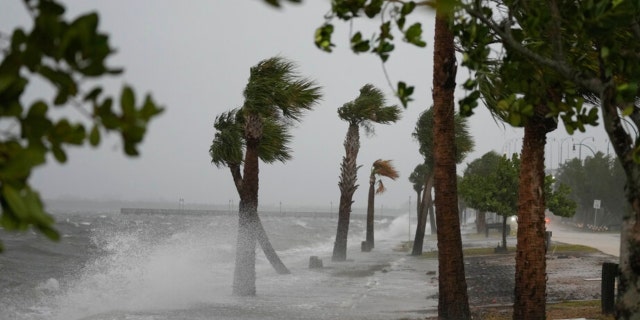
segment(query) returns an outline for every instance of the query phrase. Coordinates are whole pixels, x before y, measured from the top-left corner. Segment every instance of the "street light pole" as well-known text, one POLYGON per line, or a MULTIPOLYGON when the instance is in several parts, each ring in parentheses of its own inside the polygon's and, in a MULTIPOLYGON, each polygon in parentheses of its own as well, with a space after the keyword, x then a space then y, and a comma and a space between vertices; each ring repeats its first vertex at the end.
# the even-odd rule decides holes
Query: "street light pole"
MULTIPOLYGON (((584 141, 591 138, 592 142, 595 141, 594 137, 587 137, 580 140, 580 141, 578 144, 574 144, 573 147, 574 152, 575 150, 575 145, 579 145, 579 160, 583 160, 581 158, 581 147, 584 145, 586 148, 587 146, 583 144, 583 140, 584 141)), ((595 156, 595 152, 590 148, 589 149, 594 153, 594 157, 595 156)))
MULTIPOLYGON (((559 159, 558 166, 561 167, 559 166, 563 163, 562 158, 562 149, 564 141, 571 139, 572 142, 573 140, 573 138, 571 137, 567 137, 563 139, 562 138, 559 144, 559 159)), ((569 158, 569 151, 567 148, 567 158, 569 158)))

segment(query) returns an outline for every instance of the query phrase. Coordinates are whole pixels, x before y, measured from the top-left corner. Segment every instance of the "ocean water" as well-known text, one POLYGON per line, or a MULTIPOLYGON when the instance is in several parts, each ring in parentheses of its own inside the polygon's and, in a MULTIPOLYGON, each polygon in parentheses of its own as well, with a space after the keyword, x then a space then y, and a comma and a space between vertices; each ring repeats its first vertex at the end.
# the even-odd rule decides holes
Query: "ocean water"
MULTIPOLYGON (((270 240, 284 262, 292 271, 292 275, 282 276, 275 273, 261 251, 257 251, 257 297, 241 298, 231 295, 237 224, 237 216, 122 215, 115 212, 79 212, 69 213, 61 212, 54 214, 63 239, 55 244, 36 232, 19 233, 0 232, 6 251, 0 255, 0 320, 27 320, 120 319, 125 320, 178 319, 338 319, 344 315, 344 301, 336 296, 348 297, 352 289, 348 280, 329 277, 324 273, 311 271, 307 267, 309 256, 330 257, 335 234, 336 220, 327 218, 262 218, 270 240), (324 289, 316 291, 309 290, 321 282, 324 289)), ((407 240, 407 215, 399 218, 376 221, 376 239, 407 240)), ((350 225, 350 246, 355 247, 364 239, 364 221, 354 218, 350 225)))

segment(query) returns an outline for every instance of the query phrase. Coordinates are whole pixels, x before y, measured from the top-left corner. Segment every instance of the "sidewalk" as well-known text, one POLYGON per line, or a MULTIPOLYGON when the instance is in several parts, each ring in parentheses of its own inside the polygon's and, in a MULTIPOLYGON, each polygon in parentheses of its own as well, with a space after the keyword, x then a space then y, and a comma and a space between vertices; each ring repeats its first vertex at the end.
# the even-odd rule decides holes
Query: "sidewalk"
MULTIPOLYGON (((384 320, 395 319, 411 320, 437 317, 438 289, 438 262, 436 258, 412 257, 408 252, 394 251, 400 244, 399 239, 381 240, 376 240, 376 247, 370 252, 360 252, 359 247, 350 246, 347 254, 348 260, 344 262, 332 262, 329 254, 325 251, 319 257, 323 262, 324 267, 319 269, 308 269, 308 257, 301 257, 292 267, 292 274, 286 276, 274 275, 268 267, 258 278, 258 296, 252 300, 243 299, 232 302, 233 308, 243 309, 242 319, 341 319, 345 320, 376 319, 384 320), (255 318, 248 315, 246 310, 255 310, 255 318)), ((600 277, 602 261, 617 261, 615 257, 598 252, 550 252, 547 256, 547 284, 548 302, 598 299, 600 295, 600 277)), ((504 254, 470 255, 465 258, 465 268, 470 306, 475 309, 490 306, 507 306, 512 305, 515 273, 515 253, 504 254)), ((492 233, 489 238, 476 234, 469 228, 463 228, 463 245, 465 249, 474 247, 495 248, 500 240, 499 233, 492 233)), ((434 237, 427 237, 425 241, 425 253, 437 248, 434 237)), ((516 246, 515 237, 508 237, 508 246, 516 246)))

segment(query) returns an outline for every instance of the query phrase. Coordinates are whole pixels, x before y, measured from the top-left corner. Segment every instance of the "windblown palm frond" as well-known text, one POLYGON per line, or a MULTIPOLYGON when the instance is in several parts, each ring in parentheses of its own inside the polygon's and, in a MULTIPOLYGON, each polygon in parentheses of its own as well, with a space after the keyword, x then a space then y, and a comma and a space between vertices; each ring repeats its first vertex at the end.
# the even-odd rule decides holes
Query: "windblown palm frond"
POLYGON ((292 137, 288 130, 288 127, 266 117, 263 124, 263 136, 258 149, 260 159, 266 163, 272 163, 278 161, 283 162, 283 163, 292 158, 291 152, 293 151, 289 147, 292 137))
MULTIPOLYGON (((419 142, 419 151, 425 159, 425 164, 432 166, 434 157, 433 151, 434 147, 433 122, 433 108, 430 108, 421 114, 418 120, 412 136, 419 142)), ((456 113, 454 118, 456 151, 456 163, 461 163, 468 154, 473 151, 475 144, 470 134, 466 118, 463 117, 456 113)))
POLYGON ((365 84, 360 90, 360 94, 355 100, 345 103, 342 107, 338 109, 338 114, 341 119, 361 126, 367 134, 373 134, 373 124, 388 124, 400 120, 401 110, 397 105, 385 106, 386 100, 382 91, 369 84, 365 84))
POLYGON ((430 169, 427 165, 423 163, 416 166, 413 171, 408 178, 409 182, 411 182, 413 187, 414 191, 419 192, 424 188, 425 178, 425 177, 430 170, 430 169))
POLYGON ((244 92, 245 104, 243 108, 250 112, 260 114, 265 117, 277 119, 281 118, 292 121, 299 122, 305 112, 312 109, 321 98, 320 88, 314 81, 300 77, 296 70, 295 64, 281 57, 274 57, 262 61, 250 69, 250 76, 244 92))
MULTIPOLYGON (((392 164, 392 160, 387 160, 377 159, 373 164, 371 171, 371 175, 374 176, 385 177, 389 178, 393 180, 397 179, 399 177, 399 173, 392 164)), ((381 179, 378 179, 378 186, 376 190, 377 194, 383 193, 386 189, 381 179)))
MULTIPOLYGON (((243 162, 245 146, 245 141, 243 137, 243 131, 244 119, 238 108, 233 110, 223 113, 216 117, 214 124, 216 132, 209 151, 213 164, 219 168, 231 165, 239 165, 243 162)), ((261 160, 266 163, 272 163, 277 161, 284 162, 291 159, 291 150, 288 145, 290 144, 292 137, 288 131, 287 126, 273 119, 265 118, 263 121, 263 135, 258 150, 258 155, 261 160)))
POLYGON ((209 151, 213 164, 219 168, 227 166, 230 164, 241 164, 243 160, 244 150, 244 142, 243 138, 242 125, 239 118, 238 109, 234 109, 217 116, 214 122, 214 126, 216 132, 209 151))

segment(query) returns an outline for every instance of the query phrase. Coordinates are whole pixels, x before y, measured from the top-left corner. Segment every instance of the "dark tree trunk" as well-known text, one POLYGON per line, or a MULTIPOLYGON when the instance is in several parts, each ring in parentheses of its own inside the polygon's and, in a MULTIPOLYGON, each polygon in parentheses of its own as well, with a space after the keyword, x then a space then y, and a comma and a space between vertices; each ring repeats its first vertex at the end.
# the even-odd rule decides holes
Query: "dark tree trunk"
POLYGON ((432 206, 431 191, 433 183, 433 172, 426 176, 425 187, 423 193, 421 205, 419 209, 419 213, 414 240, 411 256, 417 256, 422 255, 423 251, 424 240, 428 208, 432 206))
POLYGON ((367 211, 366 237, 367 247, 369 250, 374 248, 374 216, 375 194, 375 183, 376 179, 374 174, 371 174, 369 184, 368 202, 367 211))
POLYGON ((255 273, 256 223, 258 219, 257 215, 258 197, 259 172, 258 150, 260 138, 262 131, 262 124, 258 116, 248 116, 245 124, 246 148, 242 188, 240 198, 240 204, 235 268, 234 273, 233 294, 240 296, 248 296, 256 294, 255 281, 256 277, 255 273))
POLYGON ((434 108, 434 176, 436 216, 439 260, 439 294, 438 311, 439 319, 450 319, 463 320, 470 319, 470 313, 464 267, 460 226, 458 211, 454 113, 454 96, 456 72, 456 65, 453 34, 449 29, 446 15, 439 6, 436 13, 434 48, 433 96, 434 108))
POLYGON ((504 217, 503 215, 502 228, 502 247, 506 252, 507 248, 507 239, 506 241, 507 233, 507 221, 508 217, 505 215, 504 217))
MULTIPOLYGON (((265 230, 256 212, 255 216, 248 215, 244 218, 256 218, 253 222, 255 225, 256 234, 255 235, 266 257, 278 274, 290 274, 290 272, 281 260, 273 248, 269 240, 265 230)), ((239 196, 242 197, 242 192, 243 180, 239 164, 231 164, 229 167, 239 196)))
MULTIPOLYGON (((635 161, 636 150, 633 143, 634 138, 629 135, 623 127, 616 103, 616 93, 612 84, 601 93, 601 109, 603 116, 604 127, 611 141, 613 147, 626 175, 625 194, 631 210, 624 212, 622 223, 619 268, 620 272, 616 308, 616 319, 636 319, 640 317, 640 165, 635 161)), ((631 118, 637 120, 637 110, 631 118)), ((607 76, 603 75, 604 79, 608 80, 607 76)))
POLYGON ((476 225, 477 233, 484 233, 486 229, 486 213, 483 211, 479 211, 478 209, 476 217, 476 225))
POLYGON ((517 243, 514 308, 513 319, 545 319, 546 307, 546 269, 545 246, 545 227, 544 214, 545 210, 544 191, 544 153, 546 141, 546 135, 552 125, 543 115, 542 111, 536 110, 537 114, 533 116, 525 126, 519 182, 517 243))
POLYGON ((256 236, 257 240, 261 247, 267 259, 278 274, 290 274, 290 272, 279 257, 271 244, 269 240, 265 230, 258 215, 256 213, 255 218, 255 228, 256 236))
POLYGON ((416 204, 416 221, 418 221, 420 216, 420 209, 422 205, 422 197, 421 197, 423 190, 416 192, 417 203, 416 204))
POLYGON ((437 234, 437 221, 436 223, 434 208, 433 203, 432 201, 428 207, 428 212, 430 224, 430 230, 432 235, 435 234, 437 234))
POLYGON ((340 199, 338 221, 336 237, 333 250, 332 261, 346 261, 346 256, 347 242, 353 194, 357 188, 356 182, 357 180, 357 156, 359 149, 359 129, 357 124, 350 124, 348 130, 344 143, 345 153, 341 167, 341 174, 339 183, 338 183, 341 194, 340 199))

